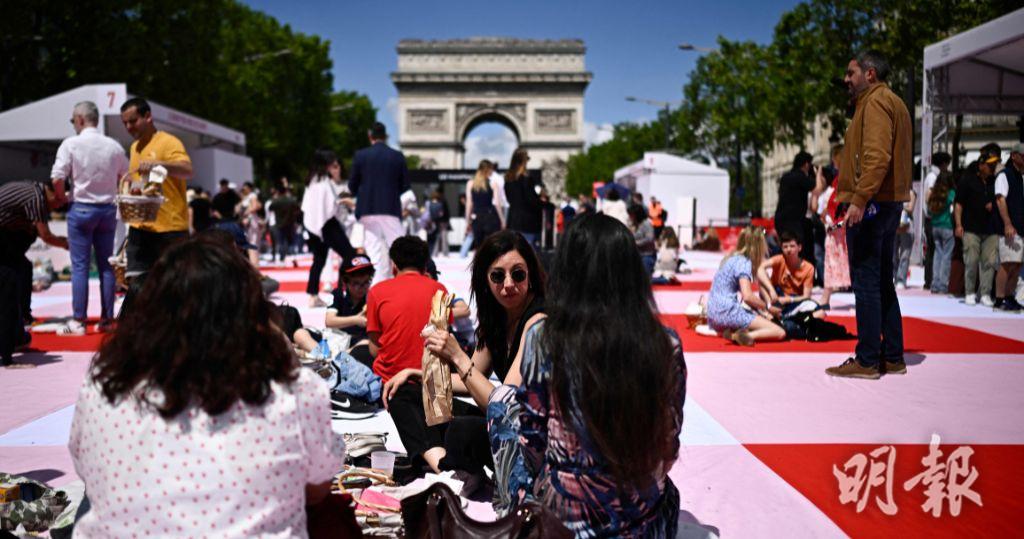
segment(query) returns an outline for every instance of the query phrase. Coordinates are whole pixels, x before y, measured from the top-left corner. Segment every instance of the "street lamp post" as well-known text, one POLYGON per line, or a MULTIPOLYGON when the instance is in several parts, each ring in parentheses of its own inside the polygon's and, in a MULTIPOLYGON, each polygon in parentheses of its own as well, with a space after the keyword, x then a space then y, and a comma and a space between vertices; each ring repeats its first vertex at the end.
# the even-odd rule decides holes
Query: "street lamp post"
POLYGON ((666 150, 670 148, 670 126, 669 128, 671 102, 661 101, 639 98, 632 96, 627 96, 625 99, 630 102, 638 102, 662 108, 661 109, 664 114, 663 124, 664 132, 664 147, 666 150))
POLYGON ((690 51, 695 51, 705 53, 717 52, 717 49, 713 48, 698 46, 688 43, 682 43, 678 45, 679 50, 690 51))
POLYGON ((295 52, 291 49, 287 48, 276 51, 270 52, 258 53, 250 55, 243 57, 243 62, 249 63, 265 58, 272 57, 276 57, 293 54, 295 52))

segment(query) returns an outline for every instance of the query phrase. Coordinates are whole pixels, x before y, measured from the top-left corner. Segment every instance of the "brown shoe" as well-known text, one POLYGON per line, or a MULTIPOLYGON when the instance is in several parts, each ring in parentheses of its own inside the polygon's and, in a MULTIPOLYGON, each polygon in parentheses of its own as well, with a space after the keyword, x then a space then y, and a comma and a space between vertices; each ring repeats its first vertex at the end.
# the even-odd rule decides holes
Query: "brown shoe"
POLYGON ((896 362, 884 361, 884 374, 903 375, 907 373, 907 370, 905 362, 896 362))
POLYGON ((875 380, 880 378, 881 374, 877 368, 867 367, 860 365, 854 357, 850 357, 845 362, 838 366, 827 368, 825 372, 830 376, 851 378, 870 379, 875 380))
POLYGON ((729 338, 735 343, 742 346, 750 347, 754 345, 754 340, 747 329, 739 329, 741 330, 734 331, 729 338))

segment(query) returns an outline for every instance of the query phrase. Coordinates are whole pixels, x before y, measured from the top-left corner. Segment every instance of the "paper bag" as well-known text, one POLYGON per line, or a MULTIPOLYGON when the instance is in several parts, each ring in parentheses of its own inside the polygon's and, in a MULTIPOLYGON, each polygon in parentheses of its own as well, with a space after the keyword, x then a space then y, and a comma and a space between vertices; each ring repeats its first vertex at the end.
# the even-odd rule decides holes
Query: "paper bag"
MULTIPOLYGON (((423 384, 423 402, 427 425, 431 426, 448 422, 453 418, 452 411, 453 397, 450 367, 446 361, 425 349, 422 358, 423 384)), ((439 290, 434 295, 431 305, 430 324, 437 330, 446 330, 450 316, 450 304, 453 296, 439 290)))

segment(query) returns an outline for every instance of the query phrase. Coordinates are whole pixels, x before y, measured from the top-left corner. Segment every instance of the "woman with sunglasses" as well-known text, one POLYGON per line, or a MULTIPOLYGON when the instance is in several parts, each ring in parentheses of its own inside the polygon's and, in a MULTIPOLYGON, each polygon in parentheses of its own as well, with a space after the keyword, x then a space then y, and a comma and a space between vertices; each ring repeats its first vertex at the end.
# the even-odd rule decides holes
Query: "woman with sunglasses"
MULTIPOLYGON (((488 379, 493 372, 505 385, 518 386, 521 381, 519 365, 523 335, 529 327, 543 318, 543 302, 546 277, 534 250, 521 234, 507 230, 493 234, 483 241, 476 253, 472 265, 471 288, 477 307, 476 348, 471 357, 462 350, 454 336, 448 332, 436 332, 427 338, 427 348, 452 364, 453 389, 456 393, 469 394, 482 410, 486 409, 493 385, 488 379)), ((439 459, 439 468, 478 472, 491 461, 485 417, 481 416, 456 417, 449 426, 445 436, 444 456, 439 459)), ((406 369, 388 381, 383 390, 384 400, 411 377, 422 376, 421 370, 406 369)))
POLYGON ((488 409, 489 435, 494 453, 496 485, 495 510, 503 516, 524 500, 534 500, 553 511, 577 537, 675 538, 680 501, 678 491, 667 474, 678 456, 685 395, 686 368, 678 335, 661 324, 650 287, 650 280, 631 233, 623 224, 608 215, 587 215, 573 221, 556 253, 547 295, 548 317, 527 330, 521 350, 521 377, 518 387, 500 386, 493 391, 488 409))

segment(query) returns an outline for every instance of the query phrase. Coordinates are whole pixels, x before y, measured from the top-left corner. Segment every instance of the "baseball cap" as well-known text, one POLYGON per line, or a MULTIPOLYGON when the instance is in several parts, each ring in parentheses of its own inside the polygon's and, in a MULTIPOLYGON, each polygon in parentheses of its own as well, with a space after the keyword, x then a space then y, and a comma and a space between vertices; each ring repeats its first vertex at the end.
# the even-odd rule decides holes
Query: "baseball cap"
POLYGON ((357 272, 368 268, 372 269, 373 265, 369 258, 364 255, 357 255, 343 262, 342 267, 342 272, 348 274, 357 272))
POLYGON ((983 156, 979 159, 979 163, 994 164, 1000 162, 999 158, 993 155, 989 156, 986 156, 988 157, 983 156))
POLYGON ((1019 142, 1012 145, 1011 145, 1009 149, 1011 153, 1017 153, 1024 154, 1024 143, 1019 142))

